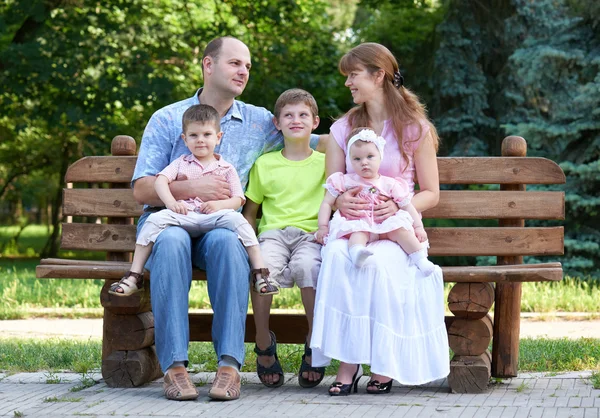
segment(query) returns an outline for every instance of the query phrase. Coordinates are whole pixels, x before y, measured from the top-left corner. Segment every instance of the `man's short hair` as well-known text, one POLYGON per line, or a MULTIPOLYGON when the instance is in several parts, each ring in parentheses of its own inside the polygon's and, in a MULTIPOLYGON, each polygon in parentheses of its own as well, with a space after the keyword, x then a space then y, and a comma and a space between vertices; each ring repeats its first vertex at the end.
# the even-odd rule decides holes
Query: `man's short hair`
POLYGON ((312 95, 308 92, 302 89, 294 88, 285 91, 280 95, 275 104, 274 111, 274 115, 278 120, 283 107, 289 104, 295 104, 302 103, 306 105, 310 108, 313 118, 318 117, 318 107, 316 101, 312 95))
MULTIPOLYGON (((219 56, 221 52, 224 40, 229 39, 237 40, 241 42, 239 39, 232 36, 224 36, 213 39, 206 46, 204 50, 202 59, 202 63, 207 56, 210 56, 214 61, 218 61, 219 56)), ((202 72, 204 73, 204 67, 201 63, 202 72)))
POLYGON ((198 123, 205 124, 210 123, 214 124, 216 131, 220 133, 220 116, 217 110, 213 107, 209 105, 201 104, 193 105, 186 110, 183 115, 182 120, 182 129, 184 133, 186 133, 189 123, 198 123))

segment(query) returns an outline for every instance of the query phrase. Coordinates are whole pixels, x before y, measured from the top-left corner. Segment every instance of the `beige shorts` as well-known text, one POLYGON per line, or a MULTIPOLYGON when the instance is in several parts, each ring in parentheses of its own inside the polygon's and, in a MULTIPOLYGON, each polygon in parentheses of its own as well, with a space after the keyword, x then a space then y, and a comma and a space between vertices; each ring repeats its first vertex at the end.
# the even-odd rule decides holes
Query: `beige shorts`
POLYGON ((273 278, 284 288, 292 288, 294 283, 300 288, 312 287, 316 289, 317 279, 321 263, 321 245, 315 241, 314 235, 297 228, 292 226, 282 229, 274 229, 261 233, 258 238, 263 256, 273 278))

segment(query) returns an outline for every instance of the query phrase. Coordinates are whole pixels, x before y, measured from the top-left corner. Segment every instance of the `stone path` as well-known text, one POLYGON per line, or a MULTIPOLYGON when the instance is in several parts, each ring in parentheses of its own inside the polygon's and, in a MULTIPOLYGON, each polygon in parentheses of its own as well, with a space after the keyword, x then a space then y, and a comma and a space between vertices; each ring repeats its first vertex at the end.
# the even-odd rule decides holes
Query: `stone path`
POLYGON ((199 400, 184 402, 167 401, 162 394, 162 385, 160 380, 140 388, 114 389, 107 387, 98 374, 86 375, 86 380, 94 379, 94 385, 82 389, 82 375, 71 373, 25 373, 8 376, 0 373, 0 416, 15 417, 161 417, 276 417, 280 416, 303 417, 335 416, 340 417, 400 417, 515 418, 536 417, 565 418, 569 417, 598 418, 600 406, 600 389, 594 389, 590 382, 590 371, 555 375, 527 374, 492 385, 486 394, 450 394, 445 380, 418 387, 394 387, 391 394, 377 396, 365 394, 366 378, 362 378, 358 394, 346 397, 330 397, 325 392, 334 377, 329 377, 317 388, 307 390, 299 387, 293 375, 286 375, 286 384, 279 389, 269 389, 260 384, 253 373, 243 373, 242 397, 238 401, 222 402, 210 401, 206 393, 215 373, 199 373, 192 377, 199 387, 200 395, 199 400))
MULTIPOLYGON (((600 389, 594 389, 590 381, 591 372, 579 372, 555 374, 522 374, 517 378, 494 383, 485 394, 451 394, 445 380, 418 387, 394 387, 389 395, 374 396, 365 393, 366 377, 361 380, 358 394, 345 397, 331 397, 327 395, 327 388, 334 376, 327 376, 319 387, 307 390, 300 388, 294 375, 286 375, 286 384, 278 389, 269 389, 260 384, 254 373, 242 373, 242 396, 240 400, 229 402, 212 402, 206 395, 215 373, 199 373, 193 376, 200 392, 199 400, 189 402, 167 401, 163 396, 161 379, 140 388, 116 389, 107 387, 100 374, 50 373, 36 373, 0 374, 0 417, 174 417, 200 416, 215 417, 275 417, 279 416, 398 417, 522 418, 531 417, 565 418, 569 417, 600 418, 600 389)), ((32 320, 0 321, 0 337, 24 337, 100 338, 102 330, 101 320, 36 319, 32 320)), ((577 338, 582 337, 600 338, 600 320, 576 321, 557 318, 546 322, 524 317, 521 322, 521 337, 536 336, 577 338)))

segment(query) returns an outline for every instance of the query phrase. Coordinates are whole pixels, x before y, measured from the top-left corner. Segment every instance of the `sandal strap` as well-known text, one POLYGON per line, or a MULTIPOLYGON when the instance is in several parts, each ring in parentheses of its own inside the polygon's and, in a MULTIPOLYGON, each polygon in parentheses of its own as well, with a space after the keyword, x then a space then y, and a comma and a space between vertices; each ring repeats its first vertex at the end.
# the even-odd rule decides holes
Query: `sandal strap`
POLYGON ((269 277, 270 273, 269 269, 267 268, 260 268, 256 269, 252 269, 251 272, 252 275, 259 274, 261 274, 262 278, 265 279, 269 277))
POLYGON ((312 357, 312 349, 309 347, 307 342, 305 340, 304 349, 304 356, 311 357, 312 357))
POLYGON ((274 354, 275 360, 275 362, 270 366, 264 366, 257 362, 257 374, 259 377, 262 376, 269 374, 277 374, 281 376, 284 376, 284 374, 276 353, 274 354))
POLYGON ((118 288, 121 288, 124 292, 126 288, 135 288, 140 289, 143 282, 143 278, 144 274, 131 271, 128 271, 119 281, 114 283, 110 286, 110 290, 114 291, 118 288), (136 279, 135 282, 129 280, 129 277, 133 277, 136 279))
POLYGON ((275 335, 273 331, 270 331, 271 341, 271 345, 262 351, 255 343, 254 351, 257 355, 262 356, 276 356, 276 352, 277 346, 276 339, 275 335))
POLYGON ((130 277, 130 276, 135 278, 138 281, 143 280, 144 276, 144 273, 139 273, 131 271, 129 271, 124 278, 130 277))
POLYGON ((309 363, 305 360, 305 356, 303 354, 301 365, 299 370, 299 374, 301 374, 304 372, 315 372, 321 374, 323 377, 325 372, 325 367, 314 367, 308 364, 309 363))
POLYGON ((382 385, 381 384, 378 380, 372 380, 367 383, 367 387, 374 387, 378 388, 382 385))

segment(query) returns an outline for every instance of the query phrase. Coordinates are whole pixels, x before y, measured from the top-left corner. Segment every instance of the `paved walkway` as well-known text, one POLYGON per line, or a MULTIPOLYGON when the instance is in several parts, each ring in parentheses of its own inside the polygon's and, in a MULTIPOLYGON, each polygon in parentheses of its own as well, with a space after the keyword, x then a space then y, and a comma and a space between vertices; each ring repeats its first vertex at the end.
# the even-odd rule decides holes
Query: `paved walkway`
POLYGON ((17 417, 42 417, 46 418, 79 416, 104 417, 229 417, 326 416, 349 417, 434 417, 487 418, 564 417, 599 418, 600 390, 593 388, 589 380, 589 371, 551 376, 525 374, 516 379, 508 379, 493 385, 486 394, 450 394, 445 380, 418 387, 394 387, 389 395, 374 396, 365 393, 367 378, 361 380, 358 394, 345 397, 329 397, 325 390, 334 377, 329 377, 317 388, 307 390, 299 387, 294 376, 286 374, 286 385, 277 389, 269 389, 258 383, 254 374, 243 373, 242 397, 238 401, 222 402, 210 401, 207 394, 214 373, 194 374, 193 379, 199 387, 200 395, 199 400, 184 402, 167 401, 162 395, 161 382, 157 381, 140 388, 126 389, 114 389, 107 387, 98 375, 87 376, 99 381, 92 386, 82 389, 82 375, 70 373, 59 374, 35 373, 16 374, 11 376, 0 375, 0 416, 17 417))
MULTIPOLYGON (((41 373, 0 374, 0 417, 68 417, 72 416, 111 417, 185 417, 189 416, 226 417, 327 416, 350 417, 433 417, 488 418, 563 417, 600 418, 600 390, 593 388, 590 379, 591 372, 579 372, 555 374, 522 374, 517 378, 494 383, 485 394, 451 394, 445 380, 418 387, 394 387, 389 395, 373 396, 365 393, 366 377, 361 380, 358 394, 345 397, 331 397, 327 395, 327 388, 334 376, 327 376, 319 387, 307 390, 300 388, 294 375, 286 375, 286 385, 277 389, 269 389, 260 384, 254 373, 242 373, 242 396, 240 400, 229 402, 212 402, 206 395, 215 373, 199 373, 193 376, 200 392, 199 400, 188 402, 167 401, 163 396, 161 379, 139 388, 115 389, 107 387, 98 373, 83 376, 75 373, 41 373)), ((0 337, 32 337, 100 338, 101 333, 101 320, 68 320, 39 319, 16 321, 0 321, 0 337)), ((600 321, 539 321, 523 318, 521 325, 521 337, 536 336, 580 338, 585 337, 600 338, 600 321)))
MULTIPOLYGON (((37 319, 11 320, 0 321, 0 337, 22 337, 43 338, 50 337, 89 338, 102 338, 102 319, 51 319, 39 318, 37 319)), ((547 317, 536 315, 524 315, 521 319, 521 337, 576 338, 584 337, 591 338, 600 338, 600 319, 588 320, 580 320, 586 316, 577 315, 547 317)))

